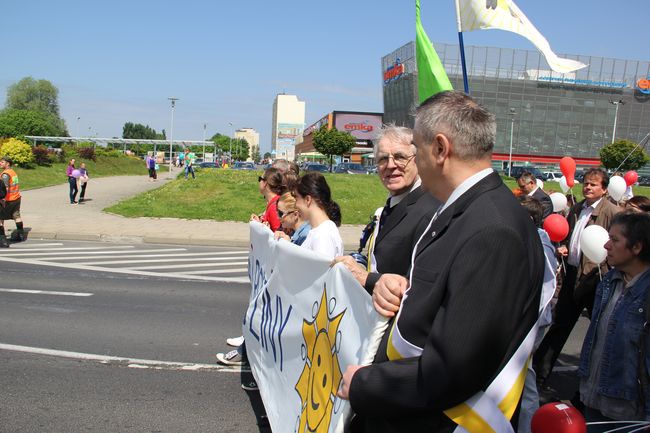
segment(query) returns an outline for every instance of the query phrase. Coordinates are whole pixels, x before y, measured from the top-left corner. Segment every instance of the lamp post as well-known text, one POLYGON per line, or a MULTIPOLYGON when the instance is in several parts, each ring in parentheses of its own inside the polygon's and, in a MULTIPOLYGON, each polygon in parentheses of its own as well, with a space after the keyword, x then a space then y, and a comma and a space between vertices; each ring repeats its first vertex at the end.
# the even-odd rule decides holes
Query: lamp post
POLYGON ((172 97, 168 97, 168 101, 169 99, 171 103, 171 117, 170 140, 170 146, 169 169, 169 173, 171 177, 172 166, 173 152, 173 134, 174 118, 174 114, 175 104, 178 99, 179 101, 179 98, 172 97))
POLYGON ((508 173, 509 178, 511 175, 512 160, 513 138, 514 124, 514 120, 516 113, 515 109, 510 107, 509 112, 510 117, 511 115, 511 122, 510 141, 509 152, 508 173))
POLYGON ((615 105, 616 109, 615 110, 615 117, 614 121, 612 137, 612 141, 611 143, 613 144, 615 140, 617 123, 617 119, 619 107, 620 105, 624 105, 625 103, 623 100, 619 99, 618 101, 614 101, 610 99, 609 102, 610 103, 614 105, 615 105))
POLYGON ((81 118, 82 117, 78 116, 76 118, 76 133, 78 136, 81 132, 79 126, 79 122, 81 118))
MULTIPOLYGON (((230 136, 229 139, 229 153, 230 165, 232 165, 232 136, 230 136)), ((229 125, 232 129, 233 124, 230 122, 229 121, 229 125)), ((232 134, 233 136, 234 134, 234 129, 232 134)))
POLYGON ((203 154, 202 156, 204 162, 205 160, 205 147, 206 133, 207 123, 204 123, 203 126, 203 154))

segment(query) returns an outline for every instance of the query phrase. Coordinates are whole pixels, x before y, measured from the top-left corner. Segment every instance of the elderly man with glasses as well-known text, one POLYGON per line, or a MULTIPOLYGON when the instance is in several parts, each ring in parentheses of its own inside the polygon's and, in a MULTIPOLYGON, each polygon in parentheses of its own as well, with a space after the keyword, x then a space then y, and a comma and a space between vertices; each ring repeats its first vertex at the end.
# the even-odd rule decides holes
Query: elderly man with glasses
POLYGON ((383 273, 406 275, 410 264, 410 253, 429 220, 441 203, 422 189, 417 167, 415 163, 415 147, 412 143, 413 135, 411 129, 387 124, 379 133, 375 141, 374 154, 380 180, 388 192, 386 204, 383 208, 379 208, 367 230, 370 237, 367 242, 368 264, 365 269, 350 256, 337 257, 334 262, 343 262, 367 291, 372 294, 376 307, 384 309, 385 314, 392 315, 397 310, 393 304, 384 301, 385 296, 392 297, 392 292, 401 288, 390 286, 391 279, 380 279, 383 273), (383 296, 379 290, 384 290, 383 296))

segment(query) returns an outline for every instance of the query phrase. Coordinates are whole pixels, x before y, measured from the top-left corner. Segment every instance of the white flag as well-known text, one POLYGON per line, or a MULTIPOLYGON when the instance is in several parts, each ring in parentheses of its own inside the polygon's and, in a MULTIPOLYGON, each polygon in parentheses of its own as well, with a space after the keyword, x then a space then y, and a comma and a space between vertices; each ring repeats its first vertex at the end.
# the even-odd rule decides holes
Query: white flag
POLYGON ((540 50, 553 70, 560 73, 569 73, 588 66, 578 61, 559 57, 553 52, 548 42, 512 0, 456 0, 459 25, 459 31, 465 32, 480 29, 500 29, 516 33, 528 39, 540 50))
POLYGON ((272 232, 260 223, 251 222, 251 248, 249 260, 252 290, 250 303, 243 324, 248 359, 262 397, 273 432, 322 433, 341 433, 350 409, 350 403, 336 396, 346 365, 362 365, 371 363, 388 322, 375 312, 371 298, 342 264, 330 268, 330 261, 316 253, 283 240, 275 242, 272 232))

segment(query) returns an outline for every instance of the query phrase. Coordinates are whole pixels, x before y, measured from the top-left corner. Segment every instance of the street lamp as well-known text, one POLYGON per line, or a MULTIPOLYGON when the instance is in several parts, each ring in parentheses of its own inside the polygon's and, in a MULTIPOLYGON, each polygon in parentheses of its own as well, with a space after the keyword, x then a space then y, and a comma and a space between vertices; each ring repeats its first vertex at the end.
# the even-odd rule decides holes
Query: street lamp
MULTIPOLYGON (((232 166, 232 136, 230 137, 229 138, 229 155, 230 163, 232 166)), ((229 121, 229 125, 232 129, 233 124, 230 122, 229 121)), ((234 129, 232 134, 233 135, 234 135, 234 129)))
POLYGON ((76 121, 76 133, 78 136, 81 132, 79 126, 80 116, 77 116, 76 121))
POLYGON ((179 98, 173 97, 169 97, 166 99, 170 100, 171 104, 171 117, 170 140, 170 146, 169 169, 169 173, 171 177, 172 166, 173 150, 173 134, 174 118, 174 114, 175 104, 178 99, 179 101, 179 98))
POLYGON ((511 175, 512 159, 513 139, 514 123, 514 119, 516 114, 516 110, 514 108, 510 108, 509 110, 509 114, 511 117, 511 121, 510 142, 509 152, 508 173, 509 178, 511 175))
POLYGON ((204 123, 203 126, 203 153, 202 157, 205 162, 205 147, 206 133, 207 123, 204 123))
POLYGON ((619 105, 624 105, 625 103, 626 102, 620 99, 618 101, 614 101, 610 99, 609 102, 610 103, 616 106, 615 113, 615 117, 612 136, 612 144, 614 143, 616 134, 617 120, 619 105))

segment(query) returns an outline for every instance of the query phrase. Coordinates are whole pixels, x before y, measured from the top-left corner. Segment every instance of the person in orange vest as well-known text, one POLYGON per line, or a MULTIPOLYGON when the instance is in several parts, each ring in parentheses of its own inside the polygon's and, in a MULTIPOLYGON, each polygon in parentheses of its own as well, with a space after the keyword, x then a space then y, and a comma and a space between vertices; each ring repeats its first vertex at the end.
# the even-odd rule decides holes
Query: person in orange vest
POLYGON ((16 225, 16 230, 11 237, 12 241, 25 241, 25 233, 23 228, 23 224, 20 212, 21 197, 18 177, 16 173, 12 168, 12 159, 3 156, 0 160, 0 179, 6 188, 6 196, 0 200, 0 248, 8 248, 9 244, 5 235, 4 226, 4 220, 13 219, 16 225))

